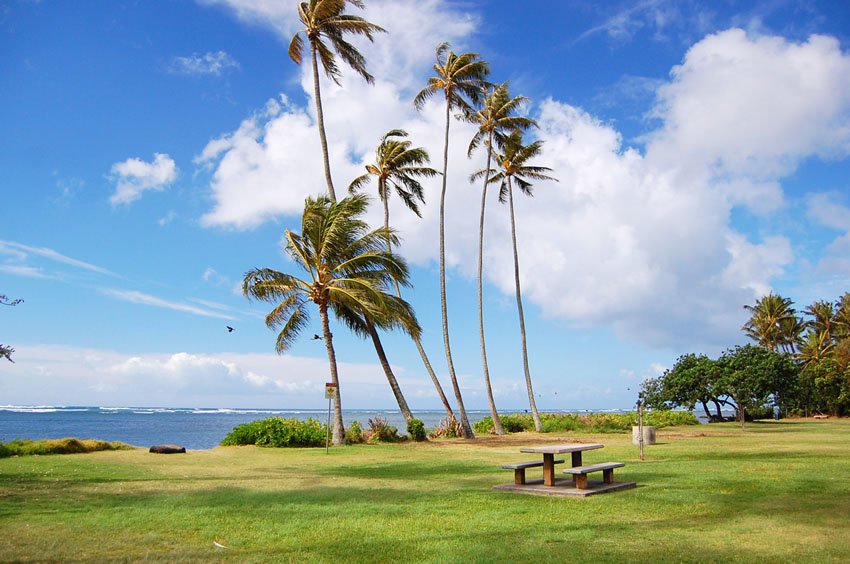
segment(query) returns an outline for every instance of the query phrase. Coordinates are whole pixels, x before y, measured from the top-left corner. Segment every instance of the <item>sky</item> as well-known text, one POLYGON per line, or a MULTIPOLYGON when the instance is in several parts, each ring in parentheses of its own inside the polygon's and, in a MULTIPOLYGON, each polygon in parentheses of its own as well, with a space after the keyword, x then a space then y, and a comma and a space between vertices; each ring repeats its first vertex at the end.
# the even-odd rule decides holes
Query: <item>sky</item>
MULTIPOLYGON (((612 409, 633 407, 641 381, 661 374, 683 353, 717 354, 746 340, 740 329, 747 317, 743 306, 772 291, 792 299, 799 310, 818 299, 834 300, 850 289, 850 8, 843 0, 635 1, 366 0, 366 10, 348 10, 388 30, 373 41, 356 40, 376 81, 370 86, 344 66, 339 86, 322 77, 322 94, 333 177, 339 194, 362 173, 384 132, 402 127, 441 169, 445 112, 438 96, 417 112, 411 101, 433 71, 436 45, 447 40, 457 52, 475 51, 490 64, 493 82, 509 81, 511 93, 529 98, 522 112, 538 121, 543 150, 535 164, 551 167, 554 180, 535 183, 533 197, 516 196, 516 217, 531 372, 540 409, 612 409)), ((0 293, 24 303, 0 309, 0 342, 15 348, 14 363, 0 363, 0 405, 70 405, 321 409, 328 367, 317 314, 296 345, 284 355, 274 354, 275 333, 263 324, 271 305, 248 301, 238 289, 245 271, 258 266, 299 273, 281 249, 284 229, 297 229, 304 200, 325 190, 310 67, 295 65, 287 55, 288 40, 300 29, 294 0, 106 1, 0 0, 0 293)), ((484 153, 466 157, 473 126, 451 122, 446 219, 449 324, 454 361, 467 410, 486 409, 477 323, 476 266, 481 185, 469 183, 470 174, 484 167, 484 153)), ((527 409, 514 287, 509 217, 492 190, 486 217, 484 306, 490 376, 500 411, 527 409)), ((413 287, 405 291, 424 329, 422 341, 447 394, 451 395, 440 325, 438 257, 439 179, 427 180, 421 220, 391 197, 391 220, 403 240, 399 251, 410 262, 413 287)), ((343 408, 390 409, 396 406, 371 344, 333 324, 343 408)), ((441 407, 413 343, 402 334, 385 334, 384 345, 411 409, 441 407)), ((383 218, 376 198, 367 218, 378 226, 383 218)))

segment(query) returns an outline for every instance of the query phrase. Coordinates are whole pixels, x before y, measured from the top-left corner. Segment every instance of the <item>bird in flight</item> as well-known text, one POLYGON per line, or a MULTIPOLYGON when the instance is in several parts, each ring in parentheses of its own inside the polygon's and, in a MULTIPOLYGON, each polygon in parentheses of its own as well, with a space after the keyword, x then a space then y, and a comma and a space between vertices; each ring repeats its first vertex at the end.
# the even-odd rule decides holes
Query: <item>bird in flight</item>
POLYGON ((234 330, 234 328, 230 326, 226 326, 228 333, 233 332, 234 330))
POLYGON ((314 334, 312 338, 312 340, 321 340, 324 338, 318 335, 319 334, 314 334))

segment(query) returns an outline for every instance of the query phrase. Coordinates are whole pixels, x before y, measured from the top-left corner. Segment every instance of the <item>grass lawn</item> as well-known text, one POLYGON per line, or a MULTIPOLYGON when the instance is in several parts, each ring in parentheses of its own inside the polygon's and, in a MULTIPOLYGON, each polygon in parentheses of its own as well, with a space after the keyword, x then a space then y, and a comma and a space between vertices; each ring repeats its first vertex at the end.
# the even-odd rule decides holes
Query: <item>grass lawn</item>
MULTIPOLYGON (((744 433, 734 424, 663 429, 642 463, 629 435, 549 434, 522 433, 503 438, 393 445, 336 447, 326 455, 324 449, 265 449, 253 447, 225 447, 179 455, 156 455, 140 450, 0 459, 0 561, 99 560, 372 561, 748 561, 850 561, 850 420, 792 421, 750 423, 744 433), (512 472, 499 468, 504 463, 535 458, 518 452, 520 446, 578 441, 602 442, 607 448, 585 453, 584 462, 626 461, 614 478, 639 483, 635 489, 581 499, 540 497, 493 491, 491 486, 512 481, 512 472), (214 540, 229 548, 216 549, 214 540)), ((539 477, 540 469, 528 470, 529 478, 539 477)))

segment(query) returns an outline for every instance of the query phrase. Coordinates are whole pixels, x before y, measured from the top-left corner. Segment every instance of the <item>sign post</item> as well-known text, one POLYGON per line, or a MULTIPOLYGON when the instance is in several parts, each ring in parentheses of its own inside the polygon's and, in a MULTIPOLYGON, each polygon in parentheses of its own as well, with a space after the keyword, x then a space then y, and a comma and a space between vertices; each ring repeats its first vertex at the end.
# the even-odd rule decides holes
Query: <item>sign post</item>
POLYGON ((336 392, 337 385, 333 383, 326 383, 325 388, 325 398, 328 399, 328 413, 326 429, 326 454, 329 453, 330 420, 331 408, 331 401, 334 397, 336 392))

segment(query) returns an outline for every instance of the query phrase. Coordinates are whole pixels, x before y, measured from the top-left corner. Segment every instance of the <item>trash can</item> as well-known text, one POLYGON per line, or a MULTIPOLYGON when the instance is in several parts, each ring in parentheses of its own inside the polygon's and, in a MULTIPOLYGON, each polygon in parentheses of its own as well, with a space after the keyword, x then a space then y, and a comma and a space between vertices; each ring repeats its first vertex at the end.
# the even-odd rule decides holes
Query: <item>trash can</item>
MULTIPOLYGON (((652 445, 656 444, 656 430, 654 426, 642 426, 643 436, 643 445, 652 445)), ((632 426, 632 441, 634 445, 640 445, 641 427, 637 426, 632 426)))

